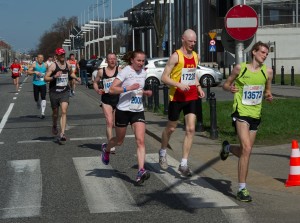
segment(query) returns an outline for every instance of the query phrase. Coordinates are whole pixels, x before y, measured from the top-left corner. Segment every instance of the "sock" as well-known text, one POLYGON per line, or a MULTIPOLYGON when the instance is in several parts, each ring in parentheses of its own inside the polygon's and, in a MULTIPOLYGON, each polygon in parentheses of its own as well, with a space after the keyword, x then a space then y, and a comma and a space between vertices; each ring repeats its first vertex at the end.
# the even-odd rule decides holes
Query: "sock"
POLYGON ((159 154, 159 155, 164 157, 164 155, 165 157, 167 152, 166 149, 162 149, 164 148, 160 149, 159 154))
POLYGON ((187 166, 187 159, 183 159, 182 157, 181 164, 179 165, 183 166, 187 166))
POLYGON ((239 191, 240 191, 245 188, 246 188, 246 183, 239 183, 239 191))
POLYGON ((224 152, 230 153, 230 144, 228 145, 226 145, 224 150, 226 151, 224 152))
POLYGON ((44 114, 46 106, 46 100, 42 100, 41 102, 41 106, 42 114, 44 114))

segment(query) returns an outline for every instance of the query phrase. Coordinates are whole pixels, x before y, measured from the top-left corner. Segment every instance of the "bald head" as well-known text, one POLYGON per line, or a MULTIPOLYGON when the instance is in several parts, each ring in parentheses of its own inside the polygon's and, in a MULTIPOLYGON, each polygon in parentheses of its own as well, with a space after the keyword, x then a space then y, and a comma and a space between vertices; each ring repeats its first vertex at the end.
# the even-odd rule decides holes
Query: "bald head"
POLYGON ((191 53, 192 52, 194 47, 196 44, 196 38, 197 40, 196 34, 193 30, 189 29, 188 29, 186 30, 185 30, 182 36, 182 44, 183 50, 184 52, 191 53))
POLYGON ((196 38, 196 34, 192 29, 188 29, 186 30, 185 30, 182 36, 184 38, 189 38, 193 37, 196 38))

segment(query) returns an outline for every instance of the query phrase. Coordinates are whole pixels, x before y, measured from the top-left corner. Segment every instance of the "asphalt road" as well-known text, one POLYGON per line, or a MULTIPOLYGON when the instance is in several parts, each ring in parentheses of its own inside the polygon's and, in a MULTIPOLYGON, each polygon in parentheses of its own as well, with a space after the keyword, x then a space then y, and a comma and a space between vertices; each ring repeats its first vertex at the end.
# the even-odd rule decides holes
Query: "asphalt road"
MULTIPOLYGON (((222 192, 212 186, 199 176, 191 179, 182 179, 177 172, 178 159, 170 156, 171 168, 169 172, 162 172, 158 170, 156 159, 160 144, 151 137, 146 136, 147 160, 146 168, 151 169, 151 177, 143 186, 137 187, 134 182, 137 171, 135 140, 129 127, 123 146, 117 149, 117 155, 112 155, 110 165, 104 166, 101 162, 99 156, 100 143, 105 142, 105 120, 99 105, 99 99, 93 90, 79 86, 76 91, 76 96, 71 98, 68 113, 68 129, 66 133, 68 140, 66 145, 58 145, 51 133, 51 114, 49 100, 47 97, 46 119, 39 119, 39 112, 33 99, 31 79, 21 78, 23 83, 19 92, 15 92, 9 74, 0 75, 0 96, 1 100, 0 113, 1 120, 0 139, 0 222, 172 222, 257 222, 253 219, 260 219, 259 222, 295 222, 296 206, 292 211, 292 215, 287 215, 286 221, 276 218, 276 214, 269 210, 268 206, 277 195, 269 196, 267 189, 261 198, 262 202, 248 205, 239 203, 230 195, 222 192)), ((298 197, 288 195, 281 201, 282 205, 290 205, 297 202, 298 197)))

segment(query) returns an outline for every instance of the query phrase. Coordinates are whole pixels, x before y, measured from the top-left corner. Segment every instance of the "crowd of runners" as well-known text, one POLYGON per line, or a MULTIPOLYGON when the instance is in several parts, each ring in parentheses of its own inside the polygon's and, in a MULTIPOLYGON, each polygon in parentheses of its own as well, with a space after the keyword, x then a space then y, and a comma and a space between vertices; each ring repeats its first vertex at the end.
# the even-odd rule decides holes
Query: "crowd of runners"
MULTIPOLYGON (((146 124, 143 103, 143 96, 149 97, 153 93, 145 87, 146 73, 144 67, 147 55, 142 51, 136 50, 126 54, 123 59, 128 64, 122 68, 118 64, 116 54, 110 53, 106 55, 107 67, 97 69, 93 77, 93 88, 101 97, 101 105, 106 123, 106 142, 101 143, 101 160, 107 166, 110 162, 110 155, 117 152, 117 148, 123 144, 129 123, 135 136, 138 168, 136 182, 139 186, 150 177, 150 172, 144 167, 146 154, 145 141, 145 134, 146 124)), ((221 160, 226 160, 230 153, 238 157, 238 191, 236 196, 238 200, 248 202, 252 200, 246 185, 250 156, 261 117, 262 99, 272 100, 271 88, 272 70, 264 65, 269 49, 268 45, 259 41, 252 47, 251 54, 252 58, 251 62, 236 65, 223 85, 223 89, 234 93, 232 120, 241 145, 232 145, 226 140, 221 144, 220 156, 221 160)), ((191 177, 193 173, 188 164, 188 160, 195 132, 197 99, 206 97, 196 74, 196 69, 200 59, 198 54, 193 50, 196 43, 196 33, 190 29, 186 29, 181 38, 182 46, 171 55, 162 74, 162 81, 169 86, 169 97, 168 120, 161 136, 161 147, 158 152, 159 164, 163 171, 168 171, 167 147, 172 134, 176 129, 179 119, 180 113, 183 112, 186 130, 182 147, 182 158, 178 170, 183 177, 191 177)), ((86 62, 83 56, 78 63, 74 54, 70 54, 67 61, 64 48, 56 48, 54 57, 50 57, 45 62, 42 54, 37 55, 36 60, 30 65, 26 74, 32 76, 33 90, 34 99, 37 105, 41 109, 40 118, 45 119, 47 85, 52 112, 52 134, 57 136, 60 144, 64 144, 68 140, 65 134, 67 119, 67 113, 70 97, 75 96, 76 84, 80 83, 87 85, 88 81, 86 74, 86 62)), ((14 84, 17 90, 19 86, 19 78, 23 68, 16 59, 10 67, 14 84)))

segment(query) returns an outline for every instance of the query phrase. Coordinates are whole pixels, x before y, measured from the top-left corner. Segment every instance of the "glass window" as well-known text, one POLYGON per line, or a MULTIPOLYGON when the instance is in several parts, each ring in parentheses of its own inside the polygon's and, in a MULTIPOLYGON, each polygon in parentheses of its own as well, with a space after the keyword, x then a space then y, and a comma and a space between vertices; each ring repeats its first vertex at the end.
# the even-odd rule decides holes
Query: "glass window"
POLYGON ((157 69, 158 68, 164 68, 167 62, 167 60, 161 60, 154 62, 154 63, 157 69))

